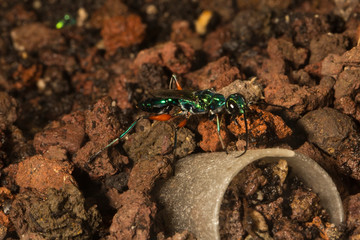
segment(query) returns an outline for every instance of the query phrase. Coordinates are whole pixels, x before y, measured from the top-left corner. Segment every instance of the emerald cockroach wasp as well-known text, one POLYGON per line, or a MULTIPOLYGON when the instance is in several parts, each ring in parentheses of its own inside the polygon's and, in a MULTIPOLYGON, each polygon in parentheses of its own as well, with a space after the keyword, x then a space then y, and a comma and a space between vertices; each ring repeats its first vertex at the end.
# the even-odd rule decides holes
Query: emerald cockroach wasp
POLYGON ((176 148, 177 136, 176 134, 178 129, 186 125, 187 120, 193 115, 208 114, 210 119, 216 118, 218 136, 220 140, 223 149, 226 149, 222 138, 220 134, 220 127, 219 114, 225 110, 228 113, 238 126, 240 126, 236 117, 242 115, 244 116, 246 143, 244 152, 237 157, 244 155, 248 149, 249 137, 246 113, 248 107, 244 96, 238 93, 231 94, 226 99, 223 94, 217 93, 211 89, 194 91, 188 90, 183 90, 178 81, 176 75, 173 74, 170 80, 170 89, 162 90, 156 90, 150 93, 153 96, 139 103, 137 107, 146 112, 156 114, 151 116, 142 116, 137 119, 118 137, 93 155, 92 155, 91 159, 95 158, 106 149, 110 147, 126 136, 136 125, 141 119, 147 119, 161 121, 167 121, 176 117, 181 117, 185 118, 177 125, 175 132, 174 149, 176 148), (171 89, 173 84, 175 84, 176 89, 171 89), (169 113, 176 108, 175 113, 169 113))

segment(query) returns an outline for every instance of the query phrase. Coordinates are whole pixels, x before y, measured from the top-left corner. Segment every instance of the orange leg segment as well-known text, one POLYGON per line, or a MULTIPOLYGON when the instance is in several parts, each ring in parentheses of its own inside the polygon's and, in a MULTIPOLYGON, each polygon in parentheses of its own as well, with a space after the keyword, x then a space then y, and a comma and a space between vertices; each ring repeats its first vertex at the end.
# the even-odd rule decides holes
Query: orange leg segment
POLYGON ((152 120, 163 121, 167 121, 171 119, 172 117, 171 115, 167 114, 159 114, 161 115, 157 115, 148 117, 148 119, 152 120))
POLYGON ((178 125, 178 128, 181 128, 185 126, 187 122, 187 119, 182 120, 178 125))
POLYGON ((179 81, 175 81, 176 86, 177 90, 182 90, 182 88, 178 82, 179 81))

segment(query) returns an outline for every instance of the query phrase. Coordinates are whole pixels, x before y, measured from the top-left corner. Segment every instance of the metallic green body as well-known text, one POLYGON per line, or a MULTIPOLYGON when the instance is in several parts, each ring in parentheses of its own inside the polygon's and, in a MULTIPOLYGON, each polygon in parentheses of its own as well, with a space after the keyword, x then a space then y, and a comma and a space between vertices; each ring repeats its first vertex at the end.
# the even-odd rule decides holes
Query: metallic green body
MULTIPOLYGON (((171 79, 170 86, 172 85, 172 81, 175 81, 177 85, 178 90, 157 90, 152 93, 153 97, 147 99, 139 103, 137 107, 146 112, 158 114, 169 114, 171 118, 182 115, 188 118, 192 115, 203 114, 209 114, 211 120, 215 115, 217 124, 217 132, 223 148, 224 150, 225 148, 220 132, 220 126, 219 113, 225 109, 228 113, 232 115, 237 125, 239 125, 235 116, 244 115, 245 126, 246 130, 246 143, 245 150, 239 157, 243 155, 247 151, 248 143, 248 130, 246 118, 246 111, 247 105, 244 97, 239 93, 232 94, 226 98, 221 94, 217 93, 210 89, 196 91, 182 90, 178 83, 175 75, 173 75, 171 79), (170 114, 168 113, 174 108, 178 108, 177 112, 170 114)), ((100 153, 123 138, 134 128, 138 121, 146 117, 142 116, 135 120, 126 131, 92 156, 89 161, 91 161, 97 157, 100 153)), ((176 148, 176 130, 175 133, 175 139, 174 148, 176 148)))
POLYGON ((225 105, 226 101, 225 97, 221 94, 215 92, 209 89, 207 90, 194 91, 178 90, 165 90, 157 91, 153 93, 154 97, 139 103, 138 106, 141 110, 148 112, 155 113, 159 114, 168 112, 174 107, 179 107, 184 115, 188 113, 193 114, 203 114, 210 113, 211 115, 216 114, 222 111, 225 105))

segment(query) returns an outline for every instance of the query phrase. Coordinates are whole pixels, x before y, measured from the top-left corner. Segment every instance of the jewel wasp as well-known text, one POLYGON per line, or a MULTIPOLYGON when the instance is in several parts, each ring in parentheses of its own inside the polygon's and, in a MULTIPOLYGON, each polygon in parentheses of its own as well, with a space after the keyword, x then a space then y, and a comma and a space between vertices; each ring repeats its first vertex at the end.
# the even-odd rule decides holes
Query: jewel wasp
POLYGON ((170 89, 156 90, 150 93, 153 96, 139 103, 137 107, 144 111, 155 115, 149 116, 142 116, 135 120, 123 133, 93 155, 90 160, 94 159, 106 149, 113 145, 126 136, 136 125, 143 118, 160 121, 167 121, 176 117, 182 117, 184 118, 178 125, 175 131, 174 149, 176 149, 177 136, 176 134, 178 129, 186 125, 187 120, 193 115, 208 114, 210 119, 216 118, 218 136, 220 140, 223 149, 226 149, 220 134, 220 127, 219 114, 225 111, 231 115, 231 119, 239 126, 239 124, 236 117, 242 115, 244 116, 246 139, 245 151, 236 157, 244 155, 248 149, 249 137, 246 113, 248 107, 244 96, 238 93, 231 94, 226 99, 223 94, 217 93, 211 89, 193 91, 189 90, 183 90, 178 81, 176 75, 173 74, 170 80, 170 89), (173 84, 176 84, 176 89, 171 89, 173 84), (175 108, 178 110, 173 113, 169 113, 175 108))

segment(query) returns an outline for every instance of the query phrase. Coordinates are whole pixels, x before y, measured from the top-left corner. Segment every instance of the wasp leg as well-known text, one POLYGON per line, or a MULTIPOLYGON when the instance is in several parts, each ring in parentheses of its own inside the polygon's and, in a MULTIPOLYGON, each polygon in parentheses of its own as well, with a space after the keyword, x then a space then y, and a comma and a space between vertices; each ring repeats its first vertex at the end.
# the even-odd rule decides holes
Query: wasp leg
POLYGON ((177 143, 177 133, 178 129, 179 129, 185 126, 187 122, 187 118, 186 118, 182 120, 175 129, 174 140, 174 153, 175 155, 175 151, 177 143))
MULTIPOLYGON (((146 118, 151 120, 162 121, 167 121, 177 116, 182 115, 183 115, 183 112, 182 111, 175 115, 165 114, 156 115, 154 116, 144 117, 140 117, 133 122, 127 130, 120 135, 120 136, 113 140, 107 145, 91 156, 88 162, 89 163, 93 162, 99 154, 100 154, 105 150, 113 145, 126 136, 136 125, 140 120, 146 118)), ((178 126, 177 128, 183 127, 186 123, 186 121, 182 121, 178 126)), ((175 133, 175 145, 176 143, 176 131, 175 133)))
MULTIPOLYGON (((163 121, 167 121, 171 119, 185 114, 183 113, 185 112, 181 111, 173 115, 167 114, 162 114, 154 116, 153 116, 147 117, 152 120, 163 121)), ((173 149, 174 161, 175 159, 175 153, 177 142, 177 130, 180 128, 185 126, 187 121, 187 117, 179 123, 177 127, 175 128, 174 137, 174 145, 173 149)))
POLYGON ((220 123, 219 119, 218 114, 216 114, 217 130, 218 136, 223 149, 224 151, 225 149, 226 154, 228 154, 227 149, 226 151, 225 145, 221 136, 220 131, 220 123))
POLYGON ((186 118, 181 121, 175 129, 174 134, 174 141, 173 154, 173 158, 175 161, 176 156, 177 140, 177 131, 181 128, 185 126, 189 117, 188 115, 186 118))
MULTIPOLYGON (((248 127, 246 115, 246 111, 244 111, 244 121, 245 127, 246 143, 244 152, 240 154, 240 155, 235 158, 237 158, 242 156, 247 152, 249 143, 249 138, 248 127)), ((235 117, 235 122, 239 127, 239 125, 236 118, 235 117)))
MULTIPOLYGON (((177 116, 178 115, 162 114, 160 115, 158 115, 149 117, 149 119, 153 120, 162 121, 167 121, 177 116)), ((179 127, 175 128, 174 139, 175 139, 174 141, 173 156, 174 162, 175 160, 175 152, 177 140, 177 128, 179 127)))
POLYGON ((110 143, 101 149, 90 157, 89 162, 90 163, 100 154, 105 150, 113 145, 123 138, 135 127, 138 122, 139 121, 145 117, 140 117, 134 121, 126 131, 122 133, 119 137, 110 142, 110 143))
POLYGON ((170 80, 169 88, 172 89, 173 82, 174 83, 175 83, 177 91, 178 90, 183 90, 179 83, 175 74, 172 74, 172 76, 170 80))
POLYGON ((169 114, 159 114, 161 115, 149 116, 148 119, 152 120, 163 121, 167 121, 171 119, 172 117, 173 119, 173 116, 169 114))
POLYGON ((174 140, 173 155, 173 159, 175 162, 176 156, 177 138, 177 133, 178 129, 179 129, 185 126, 187 122, 187 121, 191 115, 189 112, 187 112, 180 110, 180 111, 174 114, 173 116, 174 118, 177 117, 186 115, 185 116, 185 117, 177 126, 174 131, 174 140))

